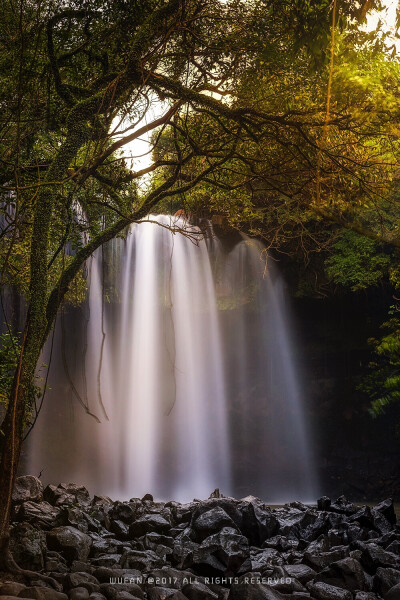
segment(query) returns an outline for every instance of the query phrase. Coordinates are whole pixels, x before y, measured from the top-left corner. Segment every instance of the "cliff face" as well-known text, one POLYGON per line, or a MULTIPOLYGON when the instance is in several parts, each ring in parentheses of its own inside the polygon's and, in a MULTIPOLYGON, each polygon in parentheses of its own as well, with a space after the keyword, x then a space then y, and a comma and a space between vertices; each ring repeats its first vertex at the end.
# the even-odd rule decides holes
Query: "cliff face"
POLYGON ((385 491, 388 495, 400 496, 400 465, 400 406, 391 405, 385 415, 373 419, 369 412, 369 399, 356 388, 367 371, 367 366, 373 357, 367 339, 381 334, 380 326, 387 317, 387 310, 393 300, 390 292, 379 289, 372 293, 347 294, 319 300, 311 299, 293 299, 293 306, 297 333, 302 345, 302 351, 299 356, 303 373, 304 397, 315 438, 322 491, 332 495, 345 493, 355 500, 376 499, 385 491))

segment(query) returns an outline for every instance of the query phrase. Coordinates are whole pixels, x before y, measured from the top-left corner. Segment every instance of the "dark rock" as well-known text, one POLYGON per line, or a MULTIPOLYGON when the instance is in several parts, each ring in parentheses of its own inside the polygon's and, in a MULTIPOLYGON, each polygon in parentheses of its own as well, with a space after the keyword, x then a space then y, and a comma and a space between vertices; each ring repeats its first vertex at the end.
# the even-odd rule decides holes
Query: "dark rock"
POLYGON ((131 583, 136 583, 140 578, 142 576, 140 570, 130 569, 122 569, 114 568, 100 567, 94 570, 93 575, 100 583, 122 583, 126 584, 131 583))
MULTIPOLYGON (((331 537, 333 535, 330 531, 330 523, 328 514, 324 513, 320 513, 316 518, 311 512, 306 512, 302 521, 298 524, 300 536, 303 540, 310 541, 316 540, 320 535, 325 534, 331 537), (311 520, 312 522, 307 524, 307 520, 311 520)), ((340 537, 336 535, 335 543, 333 543, 329 540, 331 545, 340 544, 342 541, 340 537)))
POLYGON ((265 541, 262 547, 265 548, 272 548, 276 549, 280 551, 294 550, 298 548, 300 543, 298 539, 289 539, 285 536, 278 535, 272 537, 265 541))
POLYGON ((366 529, 361 527, 357 524, 352 523, 354 524, 349 525, 349 526, 346 531, 347 538, 347 542, 350 543, 357 541, 362 541, 368 539, 368 533, 366 529))
POLYGON ((374 574, 378 567, 390 567, 396 569, 400 569, 400 558, 395 554, 385 551, 379 546, 373 543, 364 544, 361 557, 361 562, 364 567, 370 574, 374 574))
POLYGON ((285 571, 289 577, 293 577, 297 579, 304 584, 311 580, 315 578, 316 572, 308 566, 303 564, 293 564, 291 565, 285 565, 284 568, 285 571))
POLYGON ((44 488, 42 482, 38 478, 31 475, 26 475, 17 478, 15 484, 12 496, 12 500, 14 504, 20 504, 27 501, 37 502, 41 502, 43 499, 43 492, 44 488))
POLYGON ((152 570, 148 575, 147 582, 152 582, 157 586, 163 586, 176 589, 182 589, 184 585, 202 579, 195 576, 194 573, 186 570, 180 570, 169 567, 163 567, 165 568, 152 570))
MULTIPOLYGON (((269 567, 283 564, 283 560, 281 557, 279 552, 273 549, 269 548, 261 550, 251 548, 250 557, 249 571, 258 571, 262 572, 269 567)), ((247 561, 246 564, 247 567, 247 561)))
POLYGON ((80 486, 72 483, 60 483, 58 488, 66 493, 75 497, 75 501, 80 505, 87 506, 90 502, 90 495, 88 491, 84 486, 80 486))
POLYGON ((386 547, 386 549, 387 551, 395 554, 400 555, 400 541, 396 540, 392 542, 386 547))
POLYGON ((121 520, 112 520, 110 524, 110 530, 116 535, 117 539, 122 540, 128 540, 130 537, 130 532, 129 527, 126 523, 121 520))
POLYGON ((364 592, 360 591, 355 594, 354 600, 377 600, 377 596, 374 594, 370 592, 364 592))
POLYGON ((57 552, 47 550, 46 555, 45 566, 47 571, 52 572, 64 573, 68 572, 68 567, 67 567, 65 558, 57 552))
POLYGON ((163 560, 157 554, 150 550, 144 551, 132 550, 129 551, 123 556, 121 564, 122 564, 123 568, 130 569, 137 569, 142 571, 144 570, 146 571, 163 566, 163 560))
POLYGON ((191 525, 195 532, 196 538, 198 541, 202 541, 211 534, 219 532, 224 527, 236 528, 235 524, 226 512, 220 506, 216 506, 194 518, 191 525))
POLYGON ((59 523, 60 513, 59 509, 55 508, 45 501, 39 503, 30 501, 22 503, 17 513, 17 519, 20 521, 24 521, 29 522, 34 525, 41 528, 46 529, 57 526, 59 523))
POLYGON ((87 506, 90 502, 90 496, 88 491, 84 486, 80 486, 73 484, 68 484, 62 483, 57 486, 51 485, 46 486, 44 493, 44 499, 54 506, 69 505, 80 504, 78 505, 87 506))
POLYGON ((117 540, 111 537, 106 537, 105 535, 91 534, 90 536, 92 540, 91 556, 95 557, 101 554, 115 554, 122 553, 124 548, 124 544, 122 540, 117 540))
POLYGON ((89 594, 95 592, 99 592, 99 581, 92 575, 88 573, 84 572, 75 572, 67 575, 65 582, 65 585, 67 589, 82 587, 88 590, 89 594))
POLYGON ((339 514, 347 515, 351 515, 356 513, 360 508, 347 500, 345 496, 341 496, 330 506, 330 510, 339 514))
POLYGON ((92 541, 90 537, 84 533, 70 526, 66 526, 64 527, 59 527, 52 530, 47 534, 47 543, 49 548, 61 552, 70 563, 74 560, 80 560, 85 561, 87 560, 91 549, 92 541))
POLYGON ((268 586, 256 583, 254 584, 240 584, 232 584, 228 597, 228 600, 284 600, 285 596, 279 592, 268 586))
POLYGON ((68 596, 51 588, 45 587, 38 587, 28 587, 22 590, 18 595, 19 598, 29 598, 35 600, 68 600, 68 596))
POLYGON ((271 537, 277 533, 279 528, 278 521, 269 508, 256 499, 251 497, 249 501, 240 503, 239 507, 241 514, 241 521, 239 527, 240 531, 249 541, 250 545, 261 547, 265 540, 271 537))
POLYGON ((69 595, 70 600, 88 600, 89 598, 89 591, 84 587, 77 587, 75 588, 70 590, 69 595))
POLYGON ((81 509, 76 507, 70 507, 66 506, 61 509, 61 513, 62 525, 70 525, 80 530, 85 533, 89 531, 97 532, 101 530, 101 524, 97 520, 93 518, 81 509))
POLYGON ((277 518, 279 525, 279 533, 283 535, 287 535, 296 531, 299 533, 301 529, 314 524, 317 518, 317 516, 314 511, 308 510, 304 511, 297 508, 289 508, 285 507, 277 511, 277 518))
POLYGON ((182 589, 183 594, 190 600, 218 600, 218 595, 210 590, 210 588, 204 584, 196 581, 192 583, 186 584, 182 589))
POLYGON ((392 568, 381 568, 380 566, 377 570, 373 580, 373 590, 379 594, 384 597, 387 592, 394 586, 400 583, 400 571, 392 568))
POLYGON ((116 600, 137 600, 137 596, 132 595, 130 592, 124 591, 119 591, 116 596, 116 600))
POLYGON ((75 504, 75 498, 72 494, 68 494, 65 490, 53 485, 48 485, 44 490, 43 497, 44 495, 44 500, 54 506, 73 505, 75 504))
POLYGON ((221 532, 210 536, 203 541, 193 554, 193 568, 199 575, 228 574, 236 574, 245 560, 249 558, 249 546, 246 538, 238 534, 235 529, 227 528, 223 528, 221 532))
POLYGON ((174 542, 172 559, 178 568, 184 569, 188 567, 192 564, 193 560, 193 554, 197 549, 200 544, 193 542, 190 536, 191 530, 188 528, 183 531, 175 538, 174 542))
POLYGON ((366 527, 368 529, 373 529, 375 525, 374 518, 371 509, 367 506, 363 506, 355 513, 348 518, 348 522, 353 522, 357 521, 362 527, 366 527))
POLYGON ((154 500, 153 496, 149 493, 148 493, 144 495, 142 499, 143 502, 153 502, 154 500))
POLYGON ((130 527, 130 535, 133 537, 140 537, 150 532, 155 531, 159 533, 165 533, 170 529, 171 525, 165 518, 158 514, 146 514, 141 517, 132 523, 130 527))
POLYGON ((374 520, 374 529, 382 535, 389 534, 393 530, 393 526, 383 514, 373 508, 371 512, 374 520))
POLYGON ((307 586, 312 596, 319 600, 352 600, 353 597, 351 592, 337 587, 332 586, 322 582, 313 583, 309 582, 307 586))
POLYGON ((331 505, 331 499, 325 495, 317 500, 317 504, 318 510, 323 511, 328 511, 331 505))
POLYGON ((89 600, 106 600, 106 597, 100 593, 95 592, 95 593, 90 594, 89 598, 91 599, 89 600))
POLYGON ((86 574, 87 573, 92 574, 94 570, 93 566, 83 561, 82 561, 74 560, 71 565, 70 570, 73 573, 82 573, 86 574))
POLYGON ((91 562, 94 566, 99 567, 106 567, 110 568, 115 567, 121 567, 123 558, 122 554, 113 553, 108 554, 104 554, 92 559, 91 562))
POLYGON ((108 600, 117 600, 118 594, 120 592, 127 592, 138 598, 144 598, 144 593, 140 586, 135 583, 123 584, 115 584, 105 583, 100 585, 101 593, 105 595, 108 600))
POLYGON ((307 589, 295 578, 288 578, 284 576, 283 568, 280 568, 281 573, 275 573, 276 581, 273 586, 274 590, 276 590, 284 594, 289 594, 291 595, 296 592, 300 592, 307 593, 307 589))
POLYGON ((147 596, 148 600, 165 600, 169 598, 175 594, 176 590, 176 589, 171 588, 155 587, 149 587, 147 591, 147 596))
POLYGON ((134 521, 136 512, 131 504, 124 502, 116 502, 111 509, 109 514, 110 519, 118 521, 122 521, 129 525, 134 521))
POLYGON ((170 599, 171 600, 187 600, 186 596, 179 590, 176 590, 173 595, 169 597, 170 599))
POLYGON ((169 536, 164 535, 154 532, 150 532, 144 536, 143 541, 145 548, 153 549, 160 545, 166 546, 172 549, 175 543, 173 538, 169 536))
POLYGON ((400 600, 400 584, 397 584, 391 588, 385 595, 383 600, 400 600))
POLYGON ((0 596, 18 596, 18 595, 21 591, 27 587, 25 584, 14 582, 6 582, 0 585, 0 596))
POLYGON ((319 571, 324 568, 328 566, 334 562, 344 559, 348 554, 349 550, 345 547, 340 547, 337 549, 335 549, 329 552, 311 553, 307 551, 304 555, 304 563, 307 564, 317 571, 319 571))
POLYGON ((330 585, 342 588, 353 592, 357 590, 364 591, 370 590, 370 587, 360 563, 353 558, 350 557, 333 563, 325 569, 316 577, 316 581, 321 581, 330 585))
POLYGON ((28 523, 19 523, 10 530, 10 549, 17 564, 24 569, 40 571, 44 568, 46 548, 45 535, 42 531, 38 530, 28 523))
POLYGON ((396 525, 397 519, 396 514, 394 509, 393 500, 390 498, 381 502, 374 507, 374 510, 380 512, 392 525, 396 525))

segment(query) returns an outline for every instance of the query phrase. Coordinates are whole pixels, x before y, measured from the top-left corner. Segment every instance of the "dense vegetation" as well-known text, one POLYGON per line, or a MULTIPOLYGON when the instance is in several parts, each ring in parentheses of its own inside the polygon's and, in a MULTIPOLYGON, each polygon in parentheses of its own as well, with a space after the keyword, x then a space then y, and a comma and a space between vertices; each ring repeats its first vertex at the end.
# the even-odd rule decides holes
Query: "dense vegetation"
MULTIPOLYGON (((6 556, 11 493, 29 408, 35 392, 35 375, 40 353, 65 298, 79 303, 85 294, 84 262, 96 249, 154 210, 182 209, 193 215, 219 213, 232 225, 264 238, 271 249, 312 260, 323 253, 321 276, 356 290, 390 278, 393 286, 398 284, 399 215, 397 193, 400 112, 399 63, 388 51, 384 32, 365 32, 361 27, 368 11, 381 7, 379 2, 326 1, 319 2, 259 0, 253 2, 206 0, 133 1, 77 0, 67 4, 56 1, 33 2, 2 2, 0 70, 0 165, 1 205, 0 263, 2 288, 13 286, 28 299, 28 311, 22 335, 10 328, 3 339, 0 395, 7 398, 7 411, 1 430, 0 555, 6 556), (135 170, 135 163, 120 154, 125 144, 153 131, 153 161, 147 169, 135 170), (152 115, 153 104, 159 107, 160 116, 152 115)), ((384 338, 376 344, 378 352, 397 373, 397 351, 384 338)), ((398 322, 390 321, 390 335, 396 336, 398 322)), ((390 399, 397 398, 397 389, 390 389, 390 399)))

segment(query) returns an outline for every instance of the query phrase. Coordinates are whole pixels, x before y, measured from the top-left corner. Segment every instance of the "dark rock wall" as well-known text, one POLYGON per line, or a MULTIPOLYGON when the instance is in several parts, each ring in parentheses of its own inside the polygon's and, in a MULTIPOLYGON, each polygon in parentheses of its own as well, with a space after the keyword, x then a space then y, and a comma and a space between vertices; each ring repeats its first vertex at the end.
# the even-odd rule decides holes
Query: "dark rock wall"
POLYGON ((372 418, 369 412, 369 399, 356 388, 367 371, 367 366, 373 356, 368 342, 368 338, 381 336, 380 326, 387 318, 387 311, 393 300, 391 291, 380 288, 370 293, 341 293, 322 299, 293 298, 292 303, 299 346, 298 357, 303 375, 304 395, 307 414, 312 424, 317 452, 322 492, 333 495, 346 494, 356 501, 377 499, 384 493, 400 499, 400 406, 392 405, 383 416, 372 418))

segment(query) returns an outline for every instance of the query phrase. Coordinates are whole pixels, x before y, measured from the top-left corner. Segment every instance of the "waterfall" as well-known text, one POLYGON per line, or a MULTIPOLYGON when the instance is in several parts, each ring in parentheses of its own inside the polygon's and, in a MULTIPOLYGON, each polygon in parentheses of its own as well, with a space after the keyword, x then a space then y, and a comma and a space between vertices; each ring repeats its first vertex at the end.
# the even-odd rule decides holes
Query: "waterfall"
MULTIPOLYGON (((270 264, 266 267, 262 245, 245 237, 231 249, 224 249, 219 241, 180 218, 154 216, 132 227, 126 239, 115 239, 88 261, 88 298, 84 305, 66 310, 55 327, 49 381, 44 406, 30 440, 30 473, 42 472, 45 481, 69 480, 87 485, 92 491, 122 499, 152 493, 156 498, 186 501, 205 497, 218 486, 225 495, 256 494, 270 502, 312 498, 316 492, 313 464, 293 348, 283 283, 270 264), (171 226, 185 233, 170 233, 171 226)), ((49 364, 51 347, 48 342, 42 361, 49 364)))

